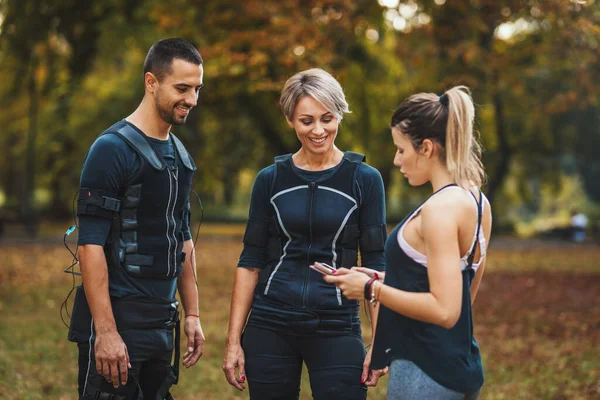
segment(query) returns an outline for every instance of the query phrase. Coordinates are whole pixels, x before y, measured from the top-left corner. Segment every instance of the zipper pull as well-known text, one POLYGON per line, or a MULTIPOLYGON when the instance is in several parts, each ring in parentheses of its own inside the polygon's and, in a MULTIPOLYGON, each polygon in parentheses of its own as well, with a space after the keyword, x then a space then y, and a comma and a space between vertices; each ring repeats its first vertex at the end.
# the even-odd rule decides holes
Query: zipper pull
POLYGON ((315 182, 310 182, 310 188, 311 192, 313 192, 314 193, 316 189, 317 185, 317 183, 315 182))
POLYGON ((177 181, 178 179, 178 170, 176 166, 175 166, 170 169, 170 170, 172 174, 174 179, 177 181))

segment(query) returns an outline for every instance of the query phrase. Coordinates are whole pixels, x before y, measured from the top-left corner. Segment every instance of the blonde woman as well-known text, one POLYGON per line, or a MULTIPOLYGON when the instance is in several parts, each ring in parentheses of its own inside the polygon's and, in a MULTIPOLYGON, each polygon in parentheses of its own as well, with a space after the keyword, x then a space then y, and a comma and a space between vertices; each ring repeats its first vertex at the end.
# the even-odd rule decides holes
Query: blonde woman
POLYGON ((233 290, 227 344, 223 367, 228 383, 242 391, 248 382, 251 399, 298 399, 302 366, 307 365, 313 398, 325 400, 339 399, 350 400, 366 399, 367 386, 374 386, 384 371, 373 371, 370 367, 370 353, 365 352, 358 315, 359 303, 343 297, 335 285, 325 283, 318 272, 308 267, 315 262, 327 263, 334 269, 356 265, 359 249, 363 266, 382 271, 384 264, 383 252, 386 235, 384 190, 381 177, 378 171, 364 163, 364 155, 342 151, 334 144, 343 114, 349 112, 341 85, 328 73, 320 69, 311 69, 292 76, 284 85, 280 102, 285 118, 301 144, 296 153, 275 157, 275 163, 259 172, 253 188, 243 250, 237 268, 233 290))
POLYGON ((473 335, 472 306, 484 271, 486 246, 490 238, 492 216, 489 203, 480 191, 484 177, 479 144, 473 133, 474 107, 467 87, 454 87, 440 96, 429 93, 416 94, 405 100, 393 114, 391 124, 393 141, 397 151, 393 162, 412 186, 431 184, 433 194, 393 230, 386 243, 386 274, 382 283, 372 271, 362 268, 339 270, 324 280, 336 284, 348 299, 365 299, 381 303, 372 360, 372 368, 382 368, 391 364, 388 385, 388 399, 428 399, 445 400, 478 398, 484 379, 479 349, 473 335))

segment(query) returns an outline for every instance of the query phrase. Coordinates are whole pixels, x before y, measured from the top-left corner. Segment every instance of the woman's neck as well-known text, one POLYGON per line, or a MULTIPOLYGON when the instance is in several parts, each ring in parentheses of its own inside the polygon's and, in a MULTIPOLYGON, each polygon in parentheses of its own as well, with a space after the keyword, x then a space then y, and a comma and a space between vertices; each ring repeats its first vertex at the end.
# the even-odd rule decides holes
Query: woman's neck
POLYGON ((433 169, 430 180, 432 187, 433 193, 448 185, 452 184, 456 184, 452 176, 448 170, 443 166, 439 165, 433 169))
POLYGON ((333 145, 330 150, 325 153, 321 154, 310 153, 302 148, 291 157, 295 166, 301 169, 312 171, 318 171, 332 168, 340 163, 343 157, 343 152, 333 145))

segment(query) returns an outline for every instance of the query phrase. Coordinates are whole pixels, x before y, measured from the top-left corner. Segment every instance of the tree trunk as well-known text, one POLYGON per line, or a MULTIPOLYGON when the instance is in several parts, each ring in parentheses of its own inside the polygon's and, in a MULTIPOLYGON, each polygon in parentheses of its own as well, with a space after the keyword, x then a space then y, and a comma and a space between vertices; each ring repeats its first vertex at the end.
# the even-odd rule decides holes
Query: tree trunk
POLYGON ((29 123, 27 140, 26 161, 25 192, 23 207, 23 219, 27 233, 32 236, 37 236, 38 221, 35 209, 34 202, 35 193, 36 157, 37 116, 38 110, 37 87, 35 76, 35 72, 37 64, 34 60, 31 66, 28 87, 28 92, 30 101, 29 108, 28 119, 29 123))
POLYGON ((247 115, 254 120, 255 125, 259 128, 259 132, 272 149, 274 154, 284 154, 294 152, 296 149, 292 146, 288 145, 282 138, 281 132, 276 124, 269 118, 268 113, 261 107, 261 103, 258 99, 254 99, 248 94, 246 93, 240 96, 240 101, 245 107, 247 111, 247 115))
POLYGON ((6 162, 6 167, 3 185, 3 190, 7 204, 16 204, 18 201, 18 192, 17 188, 18 174, 18 166, 19 162, 18 159, 13 152, 13 150, 17 145, 19 141, 18 135, 15 131, 8 134, 6 153, 7 157, 6 162))
POLYGON ((58 110, 57 121, 59 128, 56 133, 54 140, 60 143, 60 151, 55 153, 49 158, 48 167, 52 172, 50 187, 52 196, 50 207, 50 215, 52 218, 62 220, 70 217, 70 196, 65 196, 65 192, 64 188, 69 186, 66 181, 70 167, 69 163, 60 163, 58 159, 63 158, 70 159, 73 151, 75 147, 70 138, 68 130, 68 124, 70 108, 70 97, 74 89, 72 83, 68 88, 66 94, 60 97, 58 110), (58 164, 58 167, 54 165, 58 164))
POLYGON ((495 118, 496 132, 499 146, 498 151, 499 158, 496 166, 494 175, 489 179, 487 195, 488 199, 492 203, 499 190, 500 190, 504 181, 508 174, 509 170, 510 161, 512 157, 512 150, 509 145, 506 131, 504 111, 504 105, 499 93, 496 92, 493 97, 493 101, 495 110, 495 118))
POLYGON ((378 168, 379 171, 382 177, 383 182, 386 193, 386 195, 389 189, 390 189, 391 179, 391 173, 392 169, 391 165, 387 164, 386 165, 378 168))

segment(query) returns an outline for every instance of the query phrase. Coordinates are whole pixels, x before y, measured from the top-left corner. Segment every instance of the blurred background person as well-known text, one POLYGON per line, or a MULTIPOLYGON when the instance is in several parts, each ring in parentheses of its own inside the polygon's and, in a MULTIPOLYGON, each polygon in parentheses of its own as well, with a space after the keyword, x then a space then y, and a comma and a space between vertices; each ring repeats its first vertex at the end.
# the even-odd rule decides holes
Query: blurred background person
POLYGON ((588 219, 586 215, 580 211, 574 209, 571 214, 571 220, 572 240, 577 243, 583 243, 586 239, 588 223, 588 219))

